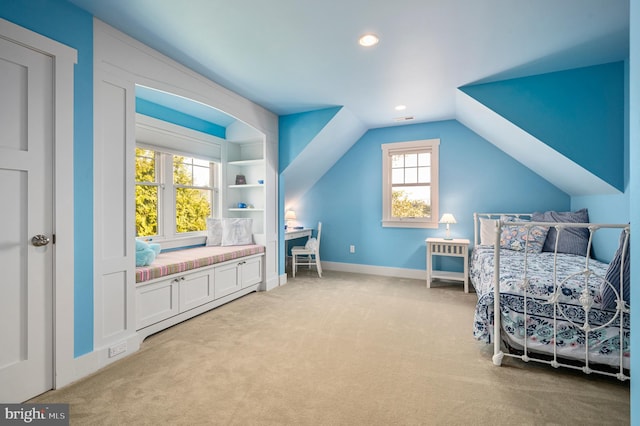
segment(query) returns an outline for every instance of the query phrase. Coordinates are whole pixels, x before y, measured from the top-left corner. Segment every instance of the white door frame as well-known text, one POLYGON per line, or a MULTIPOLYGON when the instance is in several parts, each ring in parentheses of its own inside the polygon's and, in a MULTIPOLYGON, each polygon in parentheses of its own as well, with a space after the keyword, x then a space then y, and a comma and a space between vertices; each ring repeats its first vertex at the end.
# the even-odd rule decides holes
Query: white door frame
POLYGON ((54 77, 53 86, 54 90, 53 149, 54 190, 53 199, 53 232, 55 239, 53 265, 53 362, 53 387, 57 388, 73 381, 77 375, 74 364, 74 245, 73 183, 73 160, 74 128, 74 66, 77 62, 77 51, 67 46, 0 18, 0 37, 7 40, 29 47, 53 58, 54 77))

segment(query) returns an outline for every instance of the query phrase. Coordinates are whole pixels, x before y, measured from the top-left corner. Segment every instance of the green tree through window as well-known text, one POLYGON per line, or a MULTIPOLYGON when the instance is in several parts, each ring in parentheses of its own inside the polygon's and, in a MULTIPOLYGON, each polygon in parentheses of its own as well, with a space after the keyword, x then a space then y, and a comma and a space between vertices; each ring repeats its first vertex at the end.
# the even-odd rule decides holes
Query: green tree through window
POLYGON ((174 182, 176 186, 176 232, 180 233, 206 230, 206 218, 211 215, 211 190, 204 187, 210 187, 210 176, 209 163, 205 161, 177 156, 173 156, 173 168, 174 182))
POLYGON ((160 233, 159 223, 162 223, 162 214, 171 216, 175 211, 175 234, 206 230, 206 220, 212 213, 213 189, 212 181, 213 177, 212 169, 213 163, 203 160, 181 156, 175 156, 137 147, 136 152, 136 228, 138 236, 154 236, 160 233), (169 199, 175 199, 175 210, 170 206, 163 207, 159 192, 167 183, 175 195, 169 199), (167 156, 173 165, 170 175, 163 179, 160 165, 167 156))
POLYGON ((156 155, 154 151, 138 148, 136 148, 136 230, 138 236, 153 236, 158 234, 158 185, 156 181, 156 155))

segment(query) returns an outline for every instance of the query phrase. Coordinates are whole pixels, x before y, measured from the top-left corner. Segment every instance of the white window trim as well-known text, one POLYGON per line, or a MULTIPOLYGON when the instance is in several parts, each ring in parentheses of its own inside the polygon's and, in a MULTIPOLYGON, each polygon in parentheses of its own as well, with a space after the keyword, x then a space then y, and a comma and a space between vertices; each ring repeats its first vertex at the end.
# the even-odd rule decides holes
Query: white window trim
MULTIPOLYGON (((171 247, 171 242, 177 242, 177 247, 181 246, 189 239, 197 238, 193 244, 199 244, 201 239, 207 235, 207 230, 177 233, 175 229, 176 206, 175 195, 176 188, 190 187, 191 186, 177 185, 173 184, 173 156, 177 155, 163 150, 159 148, 144 144, 138 144, 137 147, 150 150, 156 152, 156 181, 152 184, 158 188, 158 235, 139 237, 150 241, 166 243, 168 248, 171 247)), ((219 163, 209 161, 213 166, 210 170, 210 181, 213 186, 204 188, 212 191, 212 208, 215 217, 219 217, 220 204, 218 198, 219 175, 221 167, 219 163)), ((200 189, 200 187, 192 187, 190 188, 200 189)), ((190 158, 198 158, 195 156, 190 156, 190 158)))
MULTIPOLYGON (((224 139, 140 114, 136 114, 136 146, 143 148, 174 155, 197 158, 210 161, 217 164, 217 170, 212 179, 214 203, 212 207, 218 216, 222 204, 220 197, 220 175, 222 168, 221 153, 224 139)), ((171 217, 175 217, 175 200, 173 215, 163 222, 163 218, 159 217, 158 230, 158 235, 144 238, 161 243, 163 249, 203 244, 206 240, 206 231, 200 231, 178 234, 169 231, 172 227, 171 217)), ((159 185, 159 197, 166 198, 158 202, 171 204, 171 200, 166 199, 167 195, 173 199, 172 191, 164 191, 166 182, 159 185)), ((173 164, 163 164, 161 159, 156 166, 165 169, 172 170, 173 164)), ((170 184, 174 184, 172 178, 170 184)))
POLYGON ((388 227, 417 228, 438 228, 438 217, 439 183, 438 179, 439 173, 439 139, 431 139, 429 140, 423 140, 382 144, 382 174, 383 178, 382 187, 382 227, 388 227), (391 155, 397 152, 417 150, 418 149, 428 149, 431 153, 431 218, 427 219, 423 218, 393 218, 391 214, 391 155))

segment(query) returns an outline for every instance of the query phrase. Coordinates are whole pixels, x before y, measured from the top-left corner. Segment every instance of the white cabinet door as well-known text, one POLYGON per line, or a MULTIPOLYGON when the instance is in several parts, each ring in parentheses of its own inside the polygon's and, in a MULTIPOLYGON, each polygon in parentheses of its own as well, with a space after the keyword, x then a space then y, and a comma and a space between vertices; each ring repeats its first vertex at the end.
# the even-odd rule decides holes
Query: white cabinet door
POLYGON ((141 285, 136 288, 137 294, 136 301, 137 329, 140 329, 170 317, 179 313, 179 291, 178 287, 179 279, 172 278, 162 282, 146 285, 141 285))
POLYGON ((214 271, 214 288, 215 298, 217 299, 233 293, 241 289, 240 284, 238 263, 234 263, 216 267, 214 271))
POLYGON ((241 280, 241 287, 244 288, 258 283, 262 281, 262 257, 257 257, 241 262, 240 266, 241 268, 240 274, 241 280))
POLYGON ((211 301, 214 299, 213 274, 208 271, 204 273, 197 273, 183 276, 179 278, 179 289, 180 313, 211 301))

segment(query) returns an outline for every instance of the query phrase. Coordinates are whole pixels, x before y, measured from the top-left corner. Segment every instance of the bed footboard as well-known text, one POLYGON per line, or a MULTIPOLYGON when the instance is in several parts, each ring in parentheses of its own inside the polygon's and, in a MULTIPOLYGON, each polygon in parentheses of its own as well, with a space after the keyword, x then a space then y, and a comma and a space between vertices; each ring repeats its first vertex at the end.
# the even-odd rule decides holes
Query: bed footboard
MULTIPOLYGON (((629 244, 630 226, 626 224, 610 224, 539 222, 522 220, 523 215, 486 215, 493 220, 492 247, 483 246, 486 256, 493 256, 492 261, 484 262, 485 270, 490 263, 492 270, 486 270, 486 285, 475 283, 472 263, 472 281, 478 294, 480 308, 476 309, 476 328, 482 319, 479 313, 486 312, 489 318, 485 323, 486 329, 492 329, 494 352, 492 359, 494 365, 500 366, 505 356, 517 358, 526 362, 534 361, 547 364, 555 368, 562 367, 580 370, 586 374, 596 373, 615 377, 622 381, 629 379, 630 306, 629 301, 629 244), (611 263, 607 264, 587 256, 568 255, 558 251, 558 242, 562 234, 570 229, 582 229, 588 236, 587 253, 591 253, 594 234, 605 229, 620 230, 609 234, 616 234, 620 244, 611 263), (555 229, 555 248, 553 252, 540 253, 530 248, 531 234, 539 228, 555 229), (511 233, 515 228, 523 238, 522 250, 516 253, 505 249, 505 230, 511 233)), ((475 251, 478 244, 480 214, 474 214, 476 226, 475 251)))

